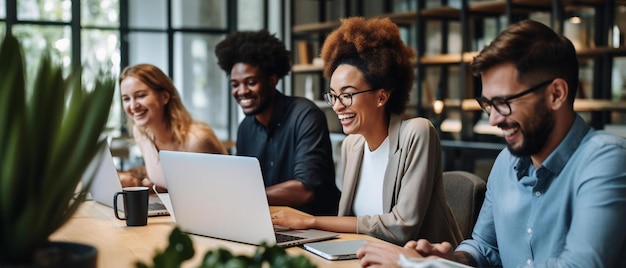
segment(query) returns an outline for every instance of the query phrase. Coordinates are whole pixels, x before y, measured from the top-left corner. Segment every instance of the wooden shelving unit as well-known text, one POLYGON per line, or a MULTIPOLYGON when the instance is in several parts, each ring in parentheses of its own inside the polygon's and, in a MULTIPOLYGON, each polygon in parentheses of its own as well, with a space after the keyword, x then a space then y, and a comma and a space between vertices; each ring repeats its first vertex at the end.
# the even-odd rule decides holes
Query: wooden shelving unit
MULTIPOLYGON (((436 124, 446 120, 446 111, 456 114, 461 125, 458 140, 443 140, 444 148, 461 149, 465 146, 472 150, 479 151, 483 141, 477 139, 481 134, 477 136, 472 129, 483 113, 473 97, 480 94, 480 83, 469 74, 469 64, 478 53, 471 45, 475 40, 478 27, 483 27, 482 21, 497 18, 498 23, 502 21, 512 22, 538 12, 549 13, 550 23, 557 32, 562 32, 567 14, 585 9, 593 9, 595 16, 593 34, 593 45, 577 51, 579 58, 593 64, 593 81, 588 82, 592 89, 592 98, 576 99, 574 107, 577 112, 591 113, 591 125, 599 129, 610 122, 610 112, 626 112, 626 102, 610 101, 611 75, 612 61, 614 57, 626 57, 626 47, 608 47, 608 31, 612 24, 614 14, 606 14, 614 11, 618 5, 626 5, 626 0, 563 0, 557 1, 535 0, 492 0, 480 1, 461 0, 453 2, 461 4, 450 6, 425 7, 425 1, 412 2, 415 9, 392 12, 386 11, 366 17, 388 17, 400 26, 411 30, 416 42, 412 43, 419 56, 415 59, 418 81, 416 85, 417 100, 409 105, 412 110, 417 110, 417 116, 429 117, 436 124), (448 25, 452 23, 461 30, 461 48, 459 53, 451 53, 447 51, 447 38, 443 38, 439 48, 441 54, 426 53, 426 39, 427 23, 432 21, 448 25), (432 106, 429 101, 433 99, 444 99, 444 114, 434 114, 432 106), (453 75, 460 86, 450 86, 446 80, 453 75), (427 78, 431 81, 428 88, 423 88, 427 78), (434 86, 435 92, 425 92, 434 86), (436 72, 427 72, 430 68, 435 68, 436 72), (432 84, 433 79, 439 79, 438 83, 432 84), (449 95, 459 96, 450 99, 449 95)), ((340 18, 330 20, 292 26, 293 34, 315 36, 323 41, 324 36, 340 25, 340 18)), ((293 74, 322 74, 322 65, 296 64, 293 68, 293 74)), ((495 150, 503 147, 502 143, 497 143, 486 147, 495 150)), ((442 25, 442 35, 446 36, 450 27, 442 25)), ((327 106, 324 102, 318 100, 319 105, 327 106)), ((340 0, 343 4, 353 1, 340 0)))

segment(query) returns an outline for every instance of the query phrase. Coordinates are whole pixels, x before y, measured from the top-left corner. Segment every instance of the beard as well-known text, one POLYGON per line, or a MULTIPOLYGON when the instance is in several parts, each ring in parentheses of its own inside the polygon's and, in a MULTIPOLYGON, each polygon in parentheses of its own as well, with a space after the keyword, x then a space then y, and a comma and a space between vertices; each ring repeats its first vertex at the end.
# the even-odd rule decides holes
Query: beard
POLYGON ((541 151, 545 145, 550 135, 553 131, 555 121, 553 112, 543 105, 546 102, 539 101, 535 108, 535 116, 525 122, 527 127, 519 130, 522 132, 523 138, 522 144, 516 148, 509 144, 507 146, 512 155, 519 157, 531 156, 541 151))

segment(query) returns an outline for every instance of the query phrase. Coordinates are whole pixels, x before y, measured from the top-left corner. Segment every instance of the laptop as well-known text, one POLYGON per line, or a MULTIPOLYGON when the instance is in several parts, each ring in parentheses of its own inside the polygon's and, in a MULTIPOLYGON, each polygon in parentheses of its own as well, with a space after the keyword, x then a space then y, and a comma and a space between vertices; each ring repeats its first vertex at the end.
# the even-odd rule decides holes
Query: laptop
POLYGON ((160 150, 160 159, 168 189, 170 201, 176 217, 176 223, 184 231, 188 233, 233 241, 257 245, 263 243, 285 247, 299 245, 305 243, 335 238, 338 234, 333 232, 312 229, 304 230, 275 230, 271 220, 270 212, 259 162, 255 157, 168 151, 160 150))
POLYGON ((364 244, 365 240, 346 240, 344 241, 327 241, 307 243, 303 245, 305 249, 318 255, 326 259, 331 260, 343 260, 356 259, 357 255, 356 254, 359 248, 364 244))
MULTIPOLYGON (((91 199, 106 206, 113 207, 113 199, 115 192, 122 192, 122 186, 118 176, 116 168, 108 145, 105 145, 100 152, 96 155, 94 157, 84 173, 83 178, 83 183, 87 183, 89 178, 93 177, 93 181, 90 190, 91 199)), ((159 198, 154 195, 150 195, 149 199, 148 216, 160 216, 169 215, 167 210, 159 198)), ((117 207, 122 213, 124 209, 123 198, 118 198, 118 205, 117 207)))

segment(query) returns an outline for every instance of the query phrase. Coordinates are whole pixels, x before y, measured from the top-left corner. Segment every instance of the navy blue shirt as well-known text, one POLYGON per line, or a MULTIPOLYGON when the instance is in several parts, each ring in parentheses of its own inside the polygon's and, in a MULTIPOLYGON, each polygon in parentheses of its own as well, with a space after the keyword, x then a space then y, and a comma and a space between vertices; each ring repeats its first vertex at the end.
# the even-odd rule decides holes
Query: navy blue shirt
POLYGON ((337 215, 338 204, 340 192, 335 185, 335 176, 329 132, 325 115, 312 101, 299 97, 286 96, 276 90, 271 118, 267 128, 258 122, 254 116, 246 116, 239 126, 236 147, 238 156, 253 156, 259 159, 266 187, 294 179, 301 182, 315 194, 312 201, 298 209, 314 215, 337 215))

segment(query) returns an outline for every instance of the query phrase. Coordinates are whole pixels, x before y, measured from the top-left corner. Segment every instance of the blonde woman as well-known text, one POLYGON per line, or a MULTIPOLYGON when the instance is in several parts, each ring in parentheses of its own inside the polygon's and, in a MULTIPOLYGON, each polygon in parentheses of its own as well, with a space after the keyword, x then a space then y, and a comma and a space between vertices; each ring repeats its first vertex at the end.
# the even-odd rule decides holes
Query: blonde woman
POLYGON ((226 151, 210 126, 204 123, 194 120, 185 108, 177 91, 170 78, 157 67, 150 64, 138 64, 124 69, 119 79, 122 103, 132 129, 133 137, 141 152, 144 159, 146 177, 141 172, 123 173, 119 175, 124 187, 142 185, 151 187, 154 183, 161 188, 167 188, 165 184, 158 154, 160 150, 184 151, 192 152, 226 154, 226 151))

